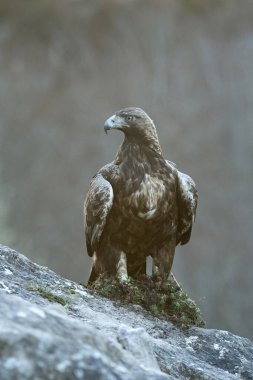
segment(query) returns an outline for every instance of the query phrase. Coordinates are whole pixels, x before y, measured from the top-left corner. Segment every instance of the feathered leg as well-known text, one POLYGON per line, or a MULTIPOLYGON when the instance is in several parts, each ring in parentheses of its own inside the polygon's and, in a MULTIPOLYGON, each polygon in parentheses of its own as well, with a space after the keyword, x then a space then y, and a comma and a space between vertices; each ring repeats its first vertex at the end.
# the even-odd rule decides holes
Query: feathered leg
POLYGON ((153 266, 152 273, 154 278, 157 282, 159 284, 165 283, 168 280, 173 262, 176 244, 176 239, 173 238, 167 243, 159 250, 153 255, 153 266))
POLYGON ((127 261, 126 254, 122 251, 120 254, 118 262, 116 267, 117 275, 118 278, 121 283, 123 283, 127 282, 128 278, 127 265, 127 261))
POLYGON ((96 281, 99 276, 99 273, 96 267, 97 256, 95 251, 94 253, 93 256, 93 262, 90 272, 89 278, 87 284, 88 285, 90 285, 96 281))
POLYGON ((93 283, 95 282, 99 275, 98 275, 94 265, 92 265, 92 266, 89 277, 87 284, 89 286, 93 283))
POLYGON ((110 246, 108 243, 106 247, 101 246, 97 252, 93 256, 93 263, 88 281, 88 285, 89 285, 95 282, 97 278, 101 275, 110 276, 116 276, 121 283, 125 283, 128 280, 127 262, 126 254, 122 251, 120 251, 110 246))

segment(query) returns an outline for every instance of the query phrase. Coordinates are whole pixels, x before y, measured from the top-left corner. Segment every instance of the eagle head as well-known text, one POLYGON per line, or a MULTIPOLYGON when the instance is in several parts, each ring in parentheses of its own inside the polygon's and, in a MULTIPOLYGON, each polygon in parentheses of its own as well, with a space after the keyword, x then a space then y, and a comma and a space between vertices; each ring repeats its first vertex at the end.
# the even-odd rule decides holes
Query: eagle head
POLYGON ((146 112, 140 108, 132 107, 128 107, 118 111, 105 121, 104 128, 106 134, 110 130, 114 130, 114 129, 122 131, 126 137, 139 138, 143 138, 148 137, 157 139, 157 135, 156 128, 153 122, 146 112))

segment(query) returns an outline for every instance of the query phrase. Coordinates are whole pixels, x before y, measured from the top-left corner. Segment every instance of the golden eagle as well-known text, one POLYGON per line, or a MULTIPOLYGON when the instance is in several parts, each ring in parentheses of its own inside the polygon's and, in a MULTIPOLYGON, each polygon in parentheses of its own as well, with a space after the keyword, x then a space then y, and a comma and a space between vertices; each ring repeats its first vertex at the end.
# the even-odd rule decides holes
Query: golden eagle
POLYGON ((96 175, 92 178, 84 204, 84 219, 87 250, 89 255, 93 257, 93 263, 88 283, 93 283, 100 274, 117 275, 120 281, 125 282, 129 276, 136 277, 146 273, 146 258, 150 255, 153 259, 152 275, 158 283, 164 282, 168 279, 173 261, 176 244, 184 245, 189 241, 197 207, 197 191, 194 181, 187 175, 177 170, 175 164, 164 159, 162 153, 154 123, 146 113, 140 108, 131 107, 122 109, 105 121, 104 128, 106 133, 110 130, 121 130, 124 134, 124 140, 113 162, 102 167, 96 175))

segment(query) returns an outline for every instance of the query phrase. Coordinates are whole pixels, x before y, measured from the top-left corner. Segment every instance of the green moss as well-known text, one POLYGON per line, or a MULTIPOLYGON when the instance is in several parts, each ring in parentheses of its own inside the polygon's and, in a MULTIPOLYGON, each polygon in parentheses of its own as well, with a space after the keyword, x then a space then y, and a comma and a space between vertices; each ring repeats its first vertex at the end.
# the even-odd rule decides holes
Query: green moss
POLYGON ((67 300, 60 296, 58 296, 54 294, 45 288, 39 287, 33 287, 31 286, 27 288, 28 291, 33 292, 39 293, 42 297, 48 300, 53 303, 58 303, 64 306, 68 304, 67 300))
POLYGON ((149 309, 153 315, 159 316, 158 315, 160 314, 160 312, 157 305, 153 304, 154 305, 150 305, 149 309))
POLYGON ((205 324, 201 317, 200 311, 195 302, 190 299, 185 292, 175 284, 169 283, 163 286, 158 287, 151 278, 144 275, 141 280, 134 280, 130 278, 126 284, 121 284, 115 277, 100 277, 90 288, 94 290, 101 295, 119 301, 124 304, 138 304, 154 315, 160 318, 169 320, 183 327, 188 327, 193 325, 203 327, 205 324))

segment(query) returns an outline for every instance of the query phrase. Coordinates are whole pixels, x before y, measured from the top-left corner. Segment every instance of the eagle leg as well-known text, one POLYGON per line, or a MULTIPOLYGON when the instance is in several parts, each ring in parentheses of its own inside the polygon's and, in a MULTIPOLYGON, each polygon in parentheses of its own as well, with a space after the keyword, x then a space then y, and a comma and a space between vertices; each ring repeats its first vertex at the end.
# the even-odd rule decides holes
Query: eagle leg
POLYGON ((127 261, 126 254, 122 251, 121 251, 117 265, 116 272, 117 270, 117 276, 119 280, 120 283, 126 283, 128 279, 127 265, 127 261))
POLYGON ((88 284, 95 282, 97 278, 101 275, 107 276, 108 277, 112 276, 116 276, 120 283, 124 283, 128 281, 127 260, 126 254, 122 251, 114 247, 107 241, 106 244, 100 246, 97 252, 94 252, 93 257, 93 263, 89 279, 88 284))
POLYGON ((87 284, 89 286, 94 283, 97 279, 99 277, 95 267, 96 266, 92 265, 89 277, 87 284))
POLYGON ((177 239, 173 238, 168 242, 160 249, 154 254, 153 255, 153 260, 152 275, 157 284, 160 285, 166 283, 169 277, 171 270, 171 269, 173 262, 176 244, 176 240, 177 239))
POLYGON ((100 275, 104 275, 111 276, 116 275, 120 283, 126 283, 128 279, 127 262, 126 254, 123 251, 119 252, 116 250, 112 249, 109 251, 103 251, 108 254, 101 255, 98 250, 98 253, 94 252, 93 257, 93 264, 90 272, 89 279, 87 285, 90 285, 95 282, 100 275), (116 267, 116 272, 115 270, 116 267))
POLYGON ((92 284, 96 281, 99 276, 99 272, 98 272, 96 263, 97 261, 97 255, 95 251, 93 254, 93 261, 92 266, 90 272, 89 278, 87 284, 88 286, 92 284))

